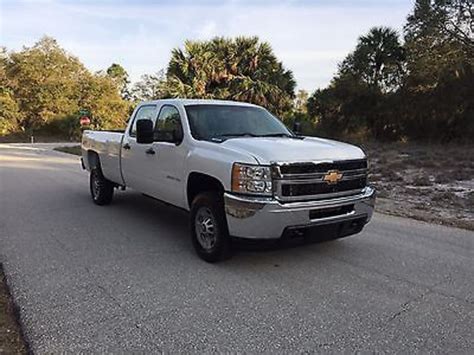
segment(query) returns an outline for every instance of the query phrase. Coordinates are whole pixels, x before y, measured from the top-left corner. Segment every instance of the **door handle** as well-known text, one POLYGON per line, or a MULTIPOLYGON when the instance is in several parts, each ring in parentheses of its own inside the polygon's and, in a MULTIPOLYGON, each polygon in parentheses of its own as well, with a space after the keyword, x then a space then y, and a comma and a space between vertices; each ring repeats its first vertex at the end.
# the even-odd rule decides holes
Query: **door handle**
POLYGON ((146 150, 146 154, 153 155, 155 154, 155 150, 154 152, 153 148, 150 148, 146 150))
POLYGON ((123 149, 130 150, 131 148, 131 146, 127 143, 123 145, 123 149))

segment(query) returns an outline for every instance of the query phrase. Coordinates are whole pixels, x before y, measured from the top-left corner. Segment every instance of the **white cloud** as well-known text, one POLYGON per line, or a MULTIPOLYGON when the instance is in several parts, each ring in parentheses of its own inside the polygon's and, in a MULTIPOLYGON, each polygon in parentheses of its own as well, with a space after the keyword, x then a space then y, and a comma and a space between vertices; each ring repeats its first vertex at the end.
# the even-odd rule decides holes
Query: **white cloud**
POLYGON ((5 45, 10 49, 19 49, 24 45, 31 45, 45 34, 55 37, 67 50, 76 55, 92 70, 106 69, 113 62, 121 63, 127 70, 133 80, 137 80, 142 74, 155 72, 166 66, 172 48, 182 45, 185 39, 206 39, 215 36, 255 35, 271 43, 277 55, 288 69, 293 70, 299 87, 310 91, 328 84, 337 67, 337 63, 354 47, 358 37, 373 26, 386 25, 401 29, 406 17, 412 6, 411 0, 367 2, 366 1, 345 6, 340 2, 323 2, 319 5, 288 2, 279 4, 258 2, 256 6, 250 2, 231 1, 217 5, 207 2, 200 7, 189 1, 176 5, 169 3, 162 5, 155 3, 129 3, 99 2, 75 3, 32 1, 18 3, 4 2, 1 6, 1 45, 5 45))
POLYGON ((197 33, 199 38, 204 38, 202 39, 211 38, 215 36, 218 35, 217 25, 214 21, 210 21, 206 23, 205 23, 202 27, 198 29, 197 33))

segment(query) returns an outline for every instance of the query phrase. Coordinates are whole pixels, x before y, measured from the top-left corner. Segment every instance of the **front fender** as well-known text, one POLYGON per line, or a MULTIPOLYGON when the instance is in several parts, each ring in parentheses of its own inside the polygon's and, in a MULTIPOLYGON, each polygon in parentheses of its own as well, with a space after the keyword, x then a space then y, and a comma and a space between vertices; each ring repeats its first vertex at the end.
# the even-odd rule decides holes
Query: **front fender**
MULTIPOLYGON (((186 169, 185 176, 188 177, 193 172, 205 174, 218 180, 222 185, 225 191, 231 191, 231 181, 232 167, 235 162, 254 164, 258 163, 254 157, 248 154, 222 147, 218 143, 204 142, 199 142, 200 144, 190 149, 186 159, 186 169)), ((186 184, 183 184, 184 191, 184 195, 187 198, 186 184)))

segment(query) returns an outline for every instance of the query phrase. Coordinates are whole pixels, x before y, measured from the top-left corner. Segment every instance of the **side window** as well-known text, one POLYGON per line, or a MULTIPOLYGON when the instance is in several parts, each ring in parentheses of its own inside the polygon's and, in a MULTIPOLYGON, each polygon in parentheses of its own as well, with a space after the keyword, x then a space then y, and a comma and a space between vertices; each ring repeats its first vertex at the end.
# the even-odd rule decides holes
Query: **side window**
POLYGON ((137 112, 134 118, 129 134, 130 136, 135 137, 136 135, 136 122, 141 119, 149 119, 153 120, 156 110, 156 105, 145 105, 141 107, 140 107, 137 112))
POLYGON ((156 122, 154 133, 154 140, 164 142, 174 142, 178 144, 181 143, 183 134, 181 121, 179 113, 177 109, 174 106, 164 105, 160 111, 158 118, 156 122))

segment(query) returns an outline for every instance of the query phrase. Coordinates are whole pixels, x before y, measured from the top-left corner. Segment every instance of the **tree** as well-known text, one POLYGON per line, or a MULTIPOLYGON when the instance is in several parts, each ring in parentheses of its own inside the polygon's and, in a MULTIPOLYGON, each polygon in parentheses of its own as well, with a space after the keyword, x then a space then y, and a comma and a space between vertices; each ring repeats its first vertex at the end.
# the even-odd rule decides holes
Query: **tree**
POLYGON ((368 34, 361 36, 355 49, 340 65, 338 73, 327 88, 316 91, 308 100, 308 115, 319 118, 317 127, 320 133, 333 136, 361 135, 379 139, 403 139, 440 141, 461 140, 471 140, 474 135, 474 90, 473 13, 474 3, 470 0, 416 0, 412 13, 408 16, 404 31, 405 42, 402 46, 395 31, 383 27, 371 29, 368 34))
POLYGON ((407 41, 412 41, 416 39, 427 38, 438 45, 446 41, 459 43, 464 51, 473 55, 474 51, 474 3, 470 0, 416 0, 413 13, 408 16, 405 28, 405 36, 407 41))
POLYGON ((388 103, 394 94, 384 94, 377 88, 361 80, 349 75, 335 77, 328 88, 316 90, 308 100, 308 114, 312 117, 318 117, 319 119, 317 127, 319 134, 335 137, 349 137, 354 136, 366 138, 370 137, 383 140, 395 139, 399 137, 400 131, 397 121, 393 120, 392 107, 388 103))
POLYGON ((207 41, 186 41, 183 49, 173 49, 166 75, 166 80, 162 86, 164 95, 170 97, 201 98, 208 98, 225 99, 250 102, 264 106, 279 114, 291 109, 295 85, 292 72, 284 68, 281 62, 277 59, 268 43, 259 41, 257 37, 238 37, 234 39, 218 38, 207 41))
POLYGON ((417 0, 412 14, 409 15, 405 27, 405 39, 408 56, 409 86, 416 86, 417 91, 430 90, 438 86, 443 79, 457 77, 474 65, 474 55, 466 44, 467 40, 459 39, 465 35, 454 34, 448 29, 454 21, 453 17, 464 20, 459 20, 455 26, 462 28, 472 27, 472 17, 464 17, 459 12, 457 16, 453 15, 452 4, 463 1, 443 1, 417 0))
POLYGON ((443 16, 445 20, 440 23, 440 29, 446 36, 461 43, 463 47, 471 56, 474 55, 474 2, 471 0, 444 0, 442 1, 438 1, 434 3, 434 10, 443 16))
POLYGON ((360 37, 354 51, 347 56, 339 66, 339 71, 332 81, 328 88, 317 90, 308 100, 307 108, 309 116, 319 120, 317 126, 320 133, 333 136, 362 136, 385 140, 399 138, 401 129, 393 108, 394 97, 402 85, 405 72, 405 53, 395 30, 384 27, 371 28, 367 34, 360 37))
POLYGON ((6 68, 8 61, 8 56, 5 48, 1 46, 0 51, 0 135, 4 135, 11 132, 15 131, 18 124, 22 117, 17 103, 14 98, 10 89, 8 79, 6 75, 6 68))
POLYGON ((297 94, 296 95, 294 103, 294 108, 296 112, 299 112, 304 114, 307 113, 307 103, 309 96, 308 92, 305 90, 299 90, 297 94))
POLYGON ((340 75, 351 75, 365 82, 369 85, 374 86, 385 92, 394 91, 400 87, 404 72, 404 63, 405 57, 403 48, 400 42, 396 31, 386 27, 374 27, 365 35, 360 37, 356 48, 342 63, 339 69, 340 75))
POLYGON ((401 94, 403 98, 405 135, 414 139, 447 140, 462 137, 471 137, 474 133, 474 121, 473 117, 474 107, 474 56, 472 50, 472 3, 460 0, 446 1, 417 0, 412 14, 408 17, 405 32, 408 74, 401 94), (457 32, 452 29, 457 28, 461 30, 457 32))
POLYGON ((88 109, 92 112, 94 128, 111 128, 122 127, 127 117, 130 104, 121 97, 118 89, 117 80, 118 67, 113 67, 109 75, 99 73, 93 74, 75 57, 64 51, 53 38, 44 37, 31 48, 24 48, 20 51, 8 53, 2 49, 0 73, 0 93, 2 125, 2 134, 15 129, 28 132, 40 130, 47 134, 64 134, 76 137, 80 131, 79 122, 79 109, 88 109))
POLYGON ((164 97, 163 88, 163 83, 165 80, 165 74, 163 69, 154 74, 146 74, 141 76, 141 80, 135 83, 131 91, 131 95, 134 101, 146 101, 158 99, 164 97))
POLYGON ((130 83, 128 74, 126 70, 119 64, 113 63, 106 71, 107 74, 113 81, 116 84, 119 91, 124 99, 130 99, 130 93, 128 87, 129 83, 130 83))
POLYGON ((49 37, 44 37, 31 48, 25 48, 21 51, 11 53, 6 68, 6 74, 9 79, 9 85, 23 116, 19 125, 22 130, 30 130, 50 121, 55 117, 66 115, 77 108, 77 96, 80 91, 77 79, 85 75, 87 71, 77 58, 70 55, 60 48, 55 40, 49 37))
POLYGON ((4 88, 0 88, 0 135, 5 135, 14 131, 17 130, 18 124, 22 119, 22 115, 20 111, 17 103, 9 90, 4 88))
POLYGON ((83 77, 80 83, 81 88, 80 95, 78 99, 78 107, 88 109, 92 114, 92 119, 91 126, 95 129, 107 129, 122 128, 126 125, 126 121, 131 104, 129 101, 123 100, 117 90, 115 83, 107 75, 93 74, 89 74, 83 77))

